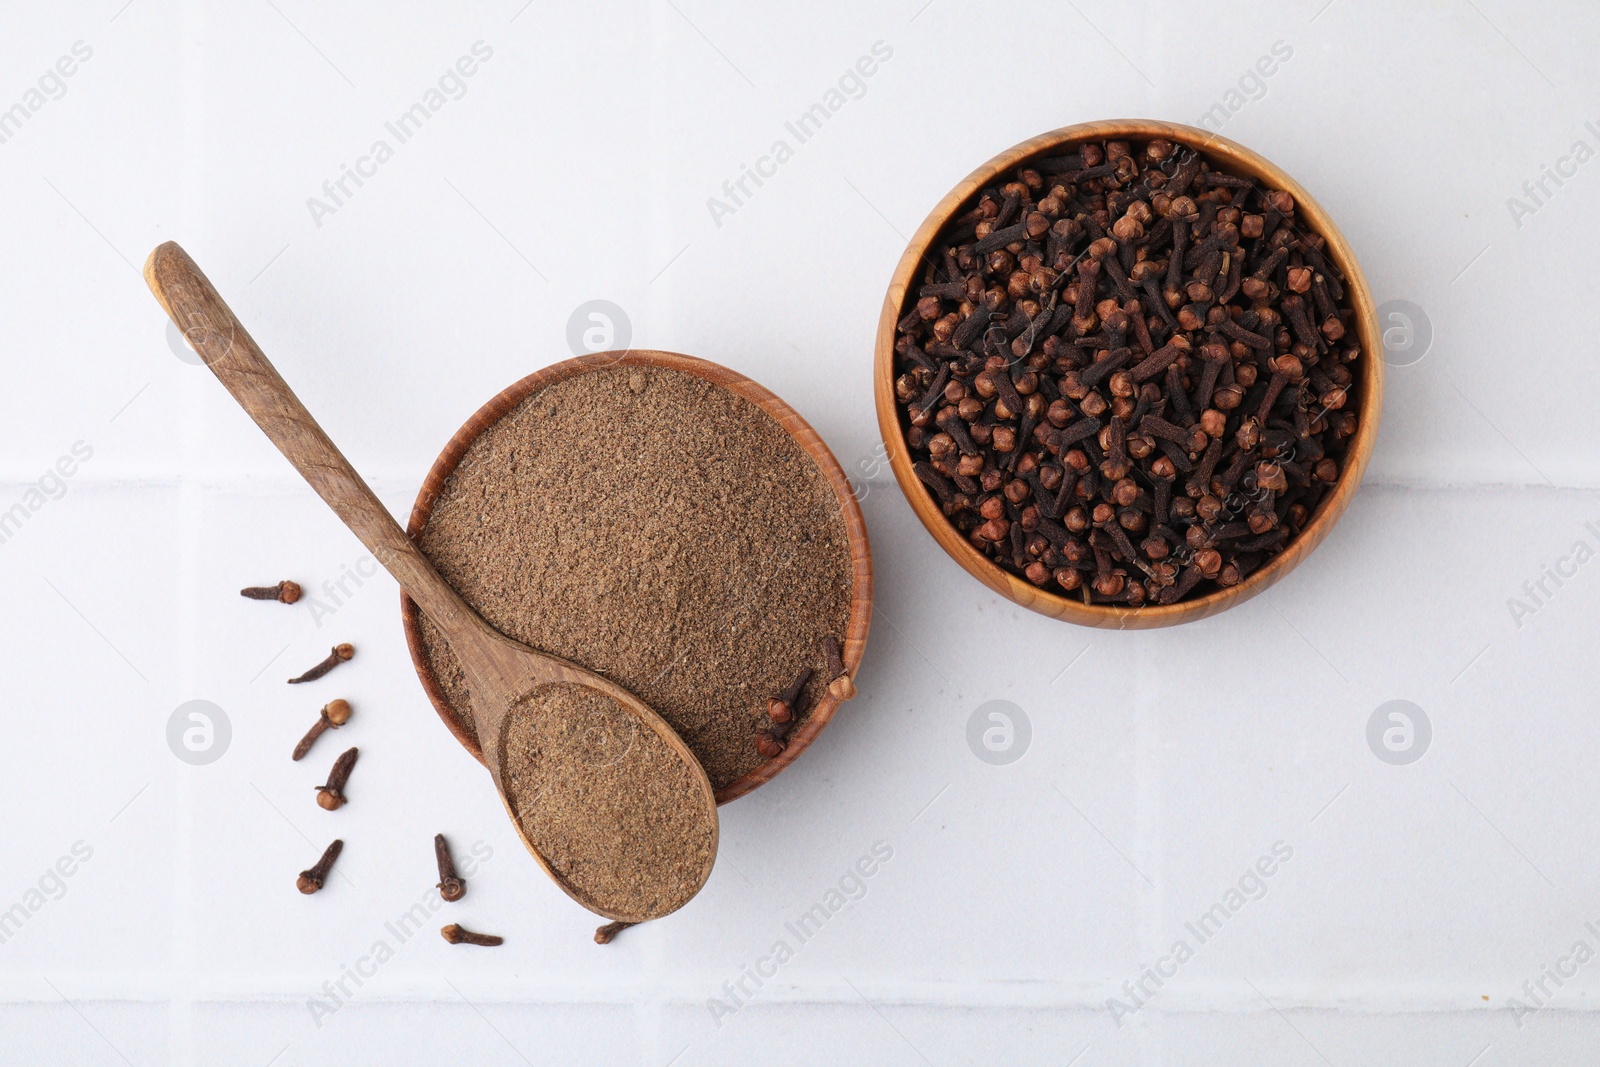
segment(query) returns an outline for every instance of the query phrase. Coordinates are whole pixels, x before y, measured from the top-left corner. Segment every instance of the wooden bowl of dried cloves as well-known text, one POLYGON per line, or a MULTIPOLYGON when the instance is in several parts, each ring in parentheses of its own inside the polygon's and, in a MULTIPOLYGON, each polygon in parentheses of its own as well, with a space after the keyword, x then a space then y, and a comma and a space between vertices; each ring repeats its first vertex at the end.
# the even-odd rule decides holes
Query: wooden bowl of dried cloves
POLYGON ((1373 301, 1353 252, 1327 213, 1293 178, 1254 151, 1205 130, 1147 119, 1078 124, 1033 138, 992 158, 954 188, 922 223, 895 269, 879 323, 874 377, 878 419, 893 471, 919 519, 948 554, 989 587, 1032 610, 1080 624, 1115 628, 1151 628, 1207 617, 1256 595, 1289 573, 1325 539, 1352 499, 1372 454, 1382 407, 1383 351, 1373 301))

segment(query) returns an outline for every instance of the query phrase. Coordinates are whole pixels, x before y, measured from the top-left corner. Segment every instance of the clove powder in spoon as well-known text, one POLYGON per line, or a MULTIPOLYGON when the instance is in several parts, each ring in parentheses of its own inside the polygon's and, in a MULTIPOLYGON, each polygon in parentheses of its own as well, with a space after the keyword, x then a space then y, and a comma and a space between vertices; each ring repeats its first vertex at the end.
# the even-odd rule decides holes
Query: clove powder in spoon
MULTIPOLYGON (((696 375, 672 369, 621 365, 575 374, 528 397, 474 439, 445 483, 417 542, 467 601, 505 635, 595 671, 627 689, 665 718, 701 761, 714 789, 721 790, 766 762, 754 748, 756 732, 767 725, 766 702, 808 665, 816 672, 798 706, 812 709, 826 687, 824 637, 845 635, 852 594, 852 563, 840 504, 822 471, 794 438, 757 405, 696 375)), ((470 700, 459 665, 432 625, 424 619, 419 626, 424 658, 461 728, 471 737, 470 700)))
POLYGON ((535 690, 507 714, 501 748, 502 782, 507 802, 521 829, 560 880, 591 909, 635 921, 669 914, 697 893, 716 850, 716 820, 711 808, 683 802, 685 796, 699 795, 694 773, 666 742, 604 693, 576 684, 553 684, 535 690))

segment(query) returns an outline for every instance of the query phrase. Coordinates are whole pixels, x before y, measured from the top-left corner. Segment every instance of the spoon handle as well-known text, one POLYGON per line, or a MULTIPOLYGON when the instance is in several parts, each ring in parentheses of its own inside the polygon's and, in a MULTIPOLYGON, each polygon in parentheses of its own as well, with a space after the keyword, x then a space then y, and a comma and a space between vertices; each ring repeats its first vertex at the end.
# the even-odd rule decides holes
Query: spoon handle
POLYGON ((148 286, 193 348, 251 418, 313 488, 448 637, 461 633, 463 627, 488 629, 420 551, 291 390, 189 255, 175 242, 165 242, 152 252, 143 269, 148 286))

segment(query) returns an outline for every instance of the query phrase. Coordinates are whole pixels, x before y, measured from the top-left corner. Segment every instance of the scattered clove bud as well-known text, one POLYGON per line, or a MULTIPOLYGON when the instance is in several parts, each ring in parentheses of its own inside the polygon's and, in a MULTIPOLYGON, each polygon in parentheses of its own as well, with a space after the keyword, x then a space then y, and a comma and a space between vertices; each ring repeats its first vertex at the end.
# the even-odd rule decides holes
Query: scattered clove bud
POLYGON ((790 723, 795 716, 794 705, 804 687, 809 680, 813 672, 811 668, 805 668, 784 691, 770 699, 768 705, 769 718, 775 723, 780 725, 790 723))
POLYGON ((828 689, 829 694, 839 701, 848 701, 856 695, 856 689, 843 661, 842 648, 837 638, 830 634, 825 638, 824 647, 830 678, 828 689))
POLYGON ((801 711, 797 706, 800 696, 813 673, 812 667, 803 668, 791 684, 780 693, 769 700, 767 713, 774 724, 771 728, 757 731, 756 750, 765 758, 774 758, 785 750, 787 737, 792 730, 801 711))
POLYGON ((619 932, 636 924, 631 922, 621 921, 614 921, 598 927, 594 935, 595 943, 602 945, 609 944, 619 932))
POLYGON ((302 894, 314 894, 321 889, 334 863, 342 851, 343 843, 342 839, 335 839, 327 848, 313 867, 300 873, 297 882, 297 887, 302 894))
POLYGON ((308 753, 318 738, 328 729, 341 727, 349 720, 352 710, 349 702, 341 698, 332 701, 322 708, 319 718, 296 746, 293 752, 293 760, 299 761, 308 753))
POLYGON ((326 784, 317 790, 317 804, 327 811, 333 811, 343 806, 347 801, 343 791, 358 756, 358 748, 352 747, 338 757, 332 767, 326 784))
POLYGON ((500 936, 475 933, 457 924, 452 923, 441 928, 441 933, 445 940, 452 944, 466 944, 490 947, 502 945, 505 940, 500 936))
POLYGON ((352 644, 342 643, 334 647, 327 658, 301 675, 288 680, 289 684, 297 684, 315 680, 322 677, 342 662, 350 660, 353 656, 355 651, 352 644))
POLYGON ((437 886, 443 899, 448 902, 458 901, 466 894, 465 881, 457 875, 448 843, 443 834, 436 834, 434 840, 435 851, 440 880, 437 886))
POLYGON ((293 604, 300 598, 302 589, 295 581, 285 580, 272 586, 246 587, 240 591, 241 596, 258 600, 276 600, 285 604, 293 604))

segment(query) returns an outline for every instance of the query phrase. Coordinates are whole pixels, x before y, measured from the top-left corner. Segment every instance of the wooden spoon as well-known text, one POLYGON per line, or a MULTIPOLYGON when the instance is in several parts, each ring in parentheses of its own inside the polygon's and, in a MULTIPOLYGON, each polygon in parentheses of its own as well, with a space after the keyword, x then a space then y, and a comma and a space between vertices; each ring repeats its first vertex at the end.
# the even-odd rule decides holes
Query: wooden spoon
POLYGON ((143 270, 150 289, 197 353, 259 427, 444 634, 467 678, 476 730, 489 769, 526 846, 561 888, 586 908, 612 919, 634 923, 668 914, 687 902, 705 883, 714 862, 719 824, 712 789, 701 765, 677 734, 652 710, 622 688, 593 673, 506 638, 474 612, 414 544, 293 393, 186 252, 172 241, 153 250, 143 270), (644 843, 613 832, 598 865, 651 890, 643 895, 581 884, 596 868, 591 862, 580 873, 563 875, 529 835, 530 823, 537 837, 546 808, 509 792, 504 758, 508 726, 524 714, 538 714, 528 697, 550 685, 574 685, 598 691, 632 717, 634 744, 649 748, 660 764, 663 746, 677 762, 668 762, 673 773, 652 778, 649 801, 644 796, 602 799, 651 804, 653 812, 680 805, 682 818, 662 820, 677 838, 644 843), (646 869, 644 855, 656 855, 656 869, 646 869), (517 798, 529 809, 519 814, 517 798))

